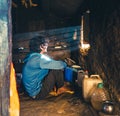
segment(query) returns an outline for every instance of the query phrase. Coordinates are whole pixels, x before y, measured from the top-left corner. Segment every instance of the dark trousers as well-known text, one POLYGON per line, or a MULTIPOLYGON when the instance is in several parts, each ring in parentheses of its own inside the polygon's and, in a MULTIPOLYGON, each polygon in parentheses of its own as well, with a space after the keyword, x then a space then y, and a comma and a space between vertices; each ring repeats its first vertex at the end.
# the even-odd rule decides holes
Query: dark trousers
POLYGON ((50 71, 47 76, 46 76, 42 82, 42 87, 40 92, 36 97, 35 99, 44 99, 49 93, 50 92, 53 90, 54 86, 56 86, 58 88, 62 87, 64 84, 64 79, 63 70, 50 70, 50 71))

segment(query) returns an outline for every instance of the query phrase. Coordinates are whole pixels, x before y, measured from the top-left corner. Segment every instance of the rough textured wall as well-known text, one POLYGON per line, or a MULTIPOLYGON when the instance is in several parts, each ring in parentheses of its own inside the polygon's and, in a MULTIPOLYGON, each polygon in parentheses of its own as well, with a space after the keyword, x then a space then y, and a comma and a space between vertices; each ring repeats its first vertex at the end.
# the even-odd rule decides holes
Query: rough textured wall
POLYGON ((100 74, 105 83, 109 89, 112 96, 112 97, 116 99, 116 97, 119 102, 120 100, 120 70, 119 72, 120 66, 120 25, 120 6, 119 2, 113 2, 112 0, 103 4, 102 2, 98 4, 96 2, 96 5, 95 10, 93 7, 92 10, 90 18, 90 39, 91 49, 89 52, 88 56, 85 57, 86 65, 87 65, 90 72, 91 73, 100 74))
POLYGON ((79 5, 75 3, 80 3, 80 1, 76 0, 73 5, 73 1, 72 0, 70 4, 68 4, 64 1, 63 3, 58 0, 53 0, 56 2, 54 3, 49 1, 51 0, 47 0, 47 2, 43 1, 40 3, 43 4, 41 11, 39 8, 28 8, 28 9, 20 7, 21 8, 14 9, 16 14, 12 16, 14 17, 16 16, 16 24, 14 24, 13 32, 15 29, 15 33, 21 33, 25 32, 38 31, 47 29, 51 29, 70 26, 76 25, 80 25, 80 16, 82 11, 85 11, 89 9, 91 11, 90 16, 90 31, 89 36, 91 47, 88 56, 84 57, 82 57, 80 53, 79 55, 79 50, 74 51, 74 53, 72 53, 72 59, 74 60, 85 68, 88 69, 91 74, 96 73, 96 74, 100 74, 107 86, 108 86, 111 93, 115 93, 115 94, 112 95, 116 95, 116 90, 120 95, 120 84, 119 86, 120 80, 119 66, 120 56, 119 57, 120 48, 120 0, 85 0, 84 5, 82 5, 78 12, 78 7, 79 5), (65 12, 60 12, 61 10, 65 10, 65 12), (69 7, 63 7, 67 5, 69 7), (109 82, 109 87, 108 85, 109 82))

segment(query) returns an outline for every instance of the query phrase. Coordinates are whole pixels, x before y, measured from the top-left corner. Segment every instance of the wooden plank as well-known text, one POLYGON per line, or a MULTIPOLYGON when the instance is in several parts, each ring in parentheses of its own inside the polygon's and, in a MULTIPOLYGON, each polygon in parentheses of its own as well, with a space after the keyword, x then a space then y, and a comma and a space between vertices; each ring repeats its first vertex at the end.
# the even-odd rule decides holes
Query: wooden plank
POLYGON ((11 0, 1 0, 0 3, 0 12, 3 12, 1 13, 0 14, 0 116, 9 116, 9 84, 10 70, 11 54, 11 40, 12 36, 10 35, 12 35, 11 30, 11 0))

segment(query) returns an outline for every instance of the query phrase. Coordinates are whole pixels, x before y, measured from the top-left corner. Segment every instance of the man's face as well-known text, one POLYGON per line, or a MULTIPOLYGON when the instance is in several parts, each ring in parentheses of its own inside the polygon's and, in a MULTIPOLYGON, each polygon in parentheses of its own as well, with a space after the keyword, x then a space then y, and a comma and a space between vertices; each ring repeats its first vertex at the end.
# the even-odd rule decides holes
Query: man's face
POLYGON ((44 53, 47 52, 48 44, 49 43, 45 43, 40 46, 40 47, 42 51, 40 52, 44 53))

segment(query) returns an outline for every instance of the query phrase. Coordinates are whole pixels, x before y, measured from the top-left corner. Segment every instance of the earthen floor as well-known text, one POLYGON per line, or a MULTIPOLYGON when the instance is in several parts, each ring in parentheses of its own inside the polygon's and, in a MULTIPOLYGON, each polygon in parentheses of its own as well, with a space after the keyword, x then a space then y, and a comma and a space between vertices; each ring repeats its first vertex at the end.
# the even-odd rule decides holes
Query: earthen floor
POLYGON ((85 102, 82 97, 81 93, 79 91, 79 94, 75 92, 74 94, 66 93, 60 95, 56 97, 54 96, 49 95, 46 99, 37 101, 35 100, 33 100, 28 97, 24 95, 20 95, 20 116, 97 116, 97 113, 92 109, 91 105, 85 102))

